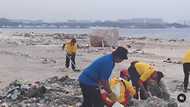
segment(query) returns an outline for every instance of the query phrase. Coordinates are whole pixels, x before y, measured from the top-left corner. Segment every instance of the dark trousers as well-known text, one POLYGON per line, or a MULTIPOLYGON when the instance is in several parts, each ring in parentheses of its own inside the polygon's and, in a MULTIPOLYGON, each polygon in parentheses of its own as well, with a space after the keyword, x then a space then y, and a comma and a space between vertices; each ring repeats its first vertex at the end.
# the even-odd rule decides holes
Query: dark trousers
POLYGON ((97 87, 93 86, 91 86, 85 85, 80 83, 81 90, 83 95, 83 101, 82 106, 79 107, 104 107, 104 103, 101 98, 100 91, 97 87))
POLYGON ((72 62, 71 63, 73 71, 74 69, 75 71, 75 54, 72 55, 66 54, 66 65, 65 63, 66 68, 69 68, 70 64, 70 59, 72 62))
POLYGON ((188 85, 189 81, 189 77, 190 69, 190 63, 185 63, 183 64, 184 78, 184 89, 187 90, 188 85))
MULTIPOLYGON (((133 97, 136 99, 138 99, 140 95, 140 100, 141 99, 144 100, 148 98, 148 96, 146 96, 144 90, 140 89, 138 85, 134 87, 136 87, 136 92, 137 94, 133 97), (139 93, 140 91, 140 94, 139 93)), ((147 83, 145 81, 144 86, 146 90, 147 91, 148 91, 147 88, 147 83)))

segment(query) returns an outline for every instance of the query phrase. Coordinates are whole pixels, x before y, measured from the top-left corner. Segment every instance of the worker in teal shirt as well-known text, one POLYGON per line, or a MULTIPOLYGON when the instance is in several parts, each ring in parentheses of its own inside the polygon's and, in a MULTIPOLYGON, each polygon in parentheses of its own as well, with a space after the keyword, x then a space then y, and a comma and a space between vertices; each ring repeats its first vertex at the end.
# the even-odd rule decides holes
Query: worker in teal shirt
POLYGON ((118 47, 117 49, 110 54, 106 55, 101 57, 96 60, 83 71, 79 77, 79 81, 81 89, 83 96, 83 103, 81 107, 104 107, 104 104, 102 100, 101 99, 99 87, 101 86, 109 93, 110 97, 114 100, 114 96, 109 86, 109 78, 115 65, 115 63, 119 63, 123 61, 124 59, 128 59, 127 54, 128 54, 128 50, 122 47, 118 47))

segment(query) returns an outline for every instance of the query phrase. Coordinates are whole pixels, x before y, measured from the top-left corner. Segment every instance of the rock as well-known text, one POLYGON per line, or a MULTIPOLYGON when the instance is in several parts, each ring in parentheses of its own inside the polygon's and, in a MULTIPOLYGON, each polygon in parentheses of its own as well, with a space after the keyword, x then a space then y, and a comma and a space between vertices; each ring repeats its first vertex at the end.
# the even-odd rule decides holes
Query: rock
POLYGON ((116 45, 119 38, 119 34, 118 30, 114 29, 97 29, 99 30, 95 30, 90 34, 89 38, 90 36, 90 42, 91 46, 96 47, 105 47, 103 46, 107 47, 114 46, 116 45))

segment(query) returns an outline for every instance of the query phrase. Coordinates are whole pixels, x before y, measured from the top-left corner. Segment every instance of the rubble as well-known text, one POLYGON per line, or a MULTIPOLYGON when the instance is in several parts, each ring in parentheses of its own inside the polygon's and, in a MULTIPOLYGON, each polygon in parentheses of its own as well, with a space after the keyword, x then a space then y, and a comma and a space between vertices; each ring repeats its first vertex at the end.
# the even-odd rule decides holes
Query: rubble
POLYGON ((25 32, 21 33, 17 32, 12 34, 17 40, 12 43, 9 44, 13 44, 13 43, 17 45, 28 45, 26 46, 35 45, 58 45, 62 44, 65 40, 75 38, 79 40, 84 40, 88 41, 89 40, 88 35, 89 34, 77 34, 73 33, 75 34, 58 33, 46 33, 30 32, 25 32))
POLYGON ((53 77, 41 82, 36 82, 33 84, 21 82, 17 80, 10 84, 9 86, 2 90, 1 94, 1 106, 10 107, 67 107, 72 106, 70 107, 75 107, 79 106, 82 101, 82 99, 80 89, 77 80, 69 78, 70 77, 66 76, 61 78, 55 77, 53 77))
POLYGON ((150 97, 146 100, 142 100, 140 101, 136 99, 132 99, 131 103, 130 101, 130 106, 128 107, 178 107, 177 102, 176 104, 175 100, 167 101, 163 101, 165 100, 152 96, 154 97, 150 97))
MULTIPOLYGON (((17 80, 13 82, 7 87, 1 90, 0 97, 0 106, 3 107, 78 107, 80 106, 82 101, 82 97, 80 87, 78 82, 76 79, 72 79, 67 76, 60 77, 60 78, 56 76, 43 81, 37 81, 33 83, 26 81, 21 80, 17 80)), ((175 100, 171 99, 167 101, 166 100, 155 97, 150 97, 146 100, 142 100, 140 101, 135 99, 131 99, 129 107, 176 107, 178 106, 175 100)))

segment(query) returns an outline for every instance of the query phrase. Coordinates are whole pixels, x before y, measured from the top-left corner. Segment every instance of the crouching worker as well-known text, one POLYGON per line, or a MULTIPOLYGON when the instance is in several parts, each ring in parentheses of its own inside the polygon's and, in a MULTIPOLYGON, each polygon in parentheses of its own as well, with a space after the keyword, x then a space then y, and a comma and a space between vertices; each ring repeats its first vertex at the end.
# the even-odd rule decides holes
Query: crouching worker
POLYGON ((121 63, 123 60, 128 59, 127 54, 128 54, 128 50, 122 47, 118 47, 117 49, 110 54, 106 55, 101 57, 96 60, 90 65, 80 74, 79 78, 79 82, 83 96, 83 102, 81 107, 104 107, 104 103, 101 98, 100 89, 99 87, 101 86, 108 94, 112 101, 116 101, 117 100, 115 95, 112 91, 109 85, 109 78, 115 65, 115 63, 121 63))
MULTIPOLYGON (((128 72, 127 70, 122 70, 120 73, 120 77, 115 77, 111 79, 109 83, 110 85, 110 87, 112 91, 116 96, 117 102, 121 104, 125 107, 128 107, 129 102, 132 97, 136 94, 136 91, 132 85, 129 79, 128 72)), ((116 101, 112 101, 110 97, 109 99, 108 93, 103 89, 101 91, 101 96, 103 100, 106 104, 108 107, 112 107, 112 106, 115 102, 116 101)))
POLYGON ((148 88, 147 89, 148 82, 149 80, 154 81, 156 82, 154 83, 159 83, 162 77, 163 77, 163 73, 159 71, 157 71, 149 64, 143 63, 145 62, 134 61, 134 63, 133 61, 128 69, 129 75, 132 82, 132 84, 136 89, 137 94, 136 94, 135 98, 140 99, 145 99, 152 95, 151 94, 148 88))

